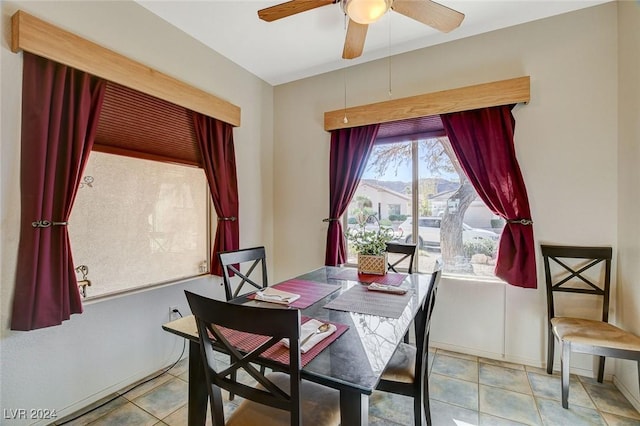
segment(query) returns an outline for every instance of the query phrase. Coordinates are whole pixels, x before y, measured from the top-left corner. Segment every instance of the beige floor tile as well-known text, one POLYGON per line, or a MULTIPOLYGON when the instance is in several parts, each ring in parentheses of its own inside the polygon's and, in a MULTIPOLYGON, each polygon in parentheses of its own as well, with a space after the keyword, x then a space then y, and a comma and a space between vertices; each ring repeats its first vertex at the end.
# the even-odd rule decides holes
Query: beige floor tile
POLYGON ((452 351, 450 351, 442 349, 437 349, 436 352, 437 354, 449 356, 478 362, 478 357, 473 355, 470 355, 452 351))
POLYGON ((119 393, 125 398, 130 401, 131 401, 144 394, 150 391, 156 387, 172 379, 174 377, 166 373, 154 378, 154 375, 153 375, 138 382, 134 385, 130 387, 126 388, 119 393), (151 380, 147 382, 150 378, 151 380))
POLYGON ((152 390, 133 400, 132 402, 157 418, 161 420, 181 407, 187 404, 188 400, 188 384, 177 377, 172 379, 158 386, 152 390))
POLYGON ((91 423, 92 426, 109 426, 113 425, 124 426, 151 426, 157 423, 158 419, 139 407, 130 402, 122 406, 97 419, 96 421, 91 423))
POLYGON ((478 382, 478 363, 473 360, 445 355, 438 352, 435 357, 431 369, 432 374, 434 373, 469 381, 474 382, 478 382))
MULTIPOLYGON (((611 382, 600 384, 593 378, 571 376, 569 411, 561 408, 559 374, 547 375, 545 369, 503 362, 439 349, 429 348, 431 409, 434 426, 467 424, 471 425, 514 426, 543 424, 547 426, 583 425, 640 426, 640 415, 611 382)), ((170 372, 132 390, 124 396, 115 395, 115 400, 69 423, 70 426, 123 424, 170 426, 181 426, 187 424, 188 360, 182 359, 170 372)), ((394 426, 411 424, 413 412, 411 398, 377 392, 370 399, 370 425, 375 426, 394 426)), ((225 412, 227 417, 242 400, 236 396, 235 401, 228 401, 228 395, 225 391, 225 412)), ((220 355, 220 362, 228 361, 228 356, 220 355)), ((207 425, 211 425, 210 415, 207 415, 207 425)))
POLYGON ((519 370, 525 370, 525 369, 524 365, 512 363, 504 361, 480 357, 478 360, 479 363, 493 365, 501 367, 514 369, 519 370))

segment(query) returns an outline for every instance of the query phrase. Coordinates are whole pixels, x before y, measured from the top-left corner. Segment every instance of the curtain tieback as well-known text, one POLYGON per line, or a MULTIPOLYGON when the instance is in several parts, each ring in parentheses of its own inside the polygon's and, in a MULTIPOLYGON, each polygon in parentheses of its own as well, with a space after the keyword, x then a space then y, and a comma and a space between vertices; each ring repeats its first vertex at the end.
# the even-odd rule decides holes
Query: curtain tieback
POLYGON ((67 226, 69 222, 63 221, 65 222, 60 222, 44 220, 38 220, 40 221, 36 221, 32 222, 32 226, 35 228, 47 228, 53 226, 67 226))
POLYGON ((529 219, 509 219, 508 218, 507 223, 512 224, 529 225, 533 225, 533 221, 529 219))
POLYGON ((235 217, 218 217, 217 221, 235 221, 238 219, 235 217))
POLYGON ((326 222, 338 221, 341 219, 339 218, 326 218, 321 221, 326 222))

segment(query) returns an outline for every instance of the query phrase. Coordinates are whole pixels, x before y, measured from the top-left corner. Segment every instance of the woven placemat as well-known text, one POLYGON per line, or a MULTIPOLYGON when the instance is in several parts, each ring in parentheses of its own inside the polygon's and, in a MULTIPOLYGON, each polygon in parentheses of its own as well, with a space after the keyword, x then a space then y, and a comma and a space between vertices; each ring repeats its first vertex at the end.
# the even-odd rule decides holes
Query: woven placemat
MULTIPOLYGON (((269 337, 234 330, 219 326, 223 334, 229 341, 229 343, 241 351, 246 353, 250 352, 269 340, 269 337)), ((321 352, 349 329, 347 325, 331 321, 322 320, 322 322, 330 323, 336 326, 336 331, 319 342, 305 353, 301 353, 301 367, 305 366, 321 352)), ((274 346, 266 350, 262 356, 269 359, 279 362, 285 365, 289 365, 289 349, 284 343, 280 342, 274 346)), ((302 316, 301 321, 303 324, 312 318, 302 316)))
POLYGON ((399 294, 387 293, 376 291, 369 291, 365 285, 356 285, 351 288, 324 306, 324 308, 358 313, 368 314, 392 318, 399 318, 407 306, 408 302, 412 296, 411 290, 404 294, 399 294))
MULTIPOLYGON (((289 304, 289 306, 300 309, 305 309, 326 296, 341 289, 339 285, 326 284, 298 279, 291 279, 272 286, 277 289, 300 295, 300 298, 289 304)), ((255 294, 253 294, 248 296, 249 299, 255 299, 255 294)))

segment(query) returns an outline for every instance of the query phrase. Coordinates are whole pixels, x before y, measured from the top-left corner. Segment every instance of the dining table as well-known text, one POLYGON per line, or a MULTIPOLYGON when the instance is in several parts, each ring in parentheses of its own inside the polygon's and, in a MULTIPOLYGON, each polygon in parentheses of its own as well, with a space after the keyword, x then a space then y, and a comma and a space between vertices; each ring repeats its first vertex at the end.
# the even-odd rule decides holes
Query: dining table
MULTIPOLYGON (((385 368, 410 327, 415 317, 423 314, 423 307, 430 283, 431 275, 419 273, 407 274, 389 272, 385 275, 377 276, 359 274, 356 268, 324 266, 273 286, 286 291, 299 290, 309 303, 300 304, 301 316, 338 325, 342 333, 301 368, 301 379, 321 384, 338 390, 340 394, 340 406, 341 424, 350 426, 368 425, 369 398, 375 389, 385 368), (366 291, 372 283, 406 290, 405 295, 383 291, 366 291), (314 295, 319 299, 308 299, 314 295)), ((205 425, 208 400, 207 385, 204 372, 197 329, 194 316, 189 315, 162 325, 164 330, 189 340, 188 369, 188 425, 205 425)), ((231 303, 294 309, 296 305, 284 306, 255 299, 255 293, 250 293, 229 301, 231 303)), ((272 367, 273 363, 264 363, 272 367)))

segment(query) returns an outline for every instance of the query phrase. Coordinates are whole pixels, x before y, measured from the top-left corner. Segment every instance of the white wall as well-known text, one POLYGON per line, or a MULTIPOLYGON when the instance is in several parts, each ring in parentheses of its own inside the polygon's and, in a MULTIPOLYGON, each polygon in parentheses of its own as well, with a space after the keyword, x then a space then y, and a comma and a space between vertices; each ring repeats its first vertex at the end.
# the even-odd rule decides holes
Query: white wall
MULTIPOLYGON (((636 2, 618 2, 619 72, 619 151, 618 222, 619 226, 618 233, 619 242, 618 251, 618 307, 617 316, 620 326, 640 336, 640 170, 640 78, 640 15, 640 5, 636 2)), ((619 359, 616 363, 616 384, 628 396, 640 402, 640 392, 638 388, 638 363, 619 359)), ((640 410, 640 403, 635 406, 640 410)))
POLYGON ((1 145, 0 149, 1 203, 1 254, 0 409, 35 408, 57 409, 58 416, 64 416, 169 364, 180 354, 183 340, 161 331, 161 325, 169 320, 168 307, 176 304, 184 314, 189 312, 183 291, 187 289, 222 298, 223 294, 218 279, 199 279, 123 297, 86 304, 84 312, 59 326, 28 332, 13 332, 8 329, 15 274, 20 212, 19 203, 21 77, 22 55, 10 52, 10 15, 20 9, 240 106, 242 111, 242 125, 234 130, 239 182, 241 246, 265 245, 269 252, 273 245, 273 178, 273 144, 272 87, 179 31, 133 2, 8 2, 2 1, 1 92, 1 145))
MULTIPOLYGON (((515 107, 517 154, 527 187, 533 216, 537 256, 539 243, 617 246, 618 195, 617 191, 618 127, 617 4, 611 3, 579 11, 395 56, 391 59, 393 96, 399 98, 527 75, 531 76, 531 103, 515 107)), ((343 71, 338 71, 275 87, 275 221, 277 278, 281 279, 323 264, 327 226, 320 221, 328 215, 328 168, 330 135, 322 129, 324 112, 343 108, 343 71)), ((433 343, 487 356, 537 365, 544 364, 546 345, 546 312, 542 263, 538 262, 539 290, 530 290, 507 286, 502 290, 493 285, 443 279, 433 322, 433 343), (478 306, 473 315, 454 315, 469 306, 478 306), (493 315, 484 315, 488 309, 494 310, 493 315)), ((348 107, 387 100, 388 64, 386 59, 352 67, 346 70, 348 107)), ((591 369, 591 363, 577 358, 574 366, 580 373, 591 369)), ((625 195, 638 200, 637 185, 625 195)), ((628 315, 637 321, 639 309, 636 305, 628 315)))

